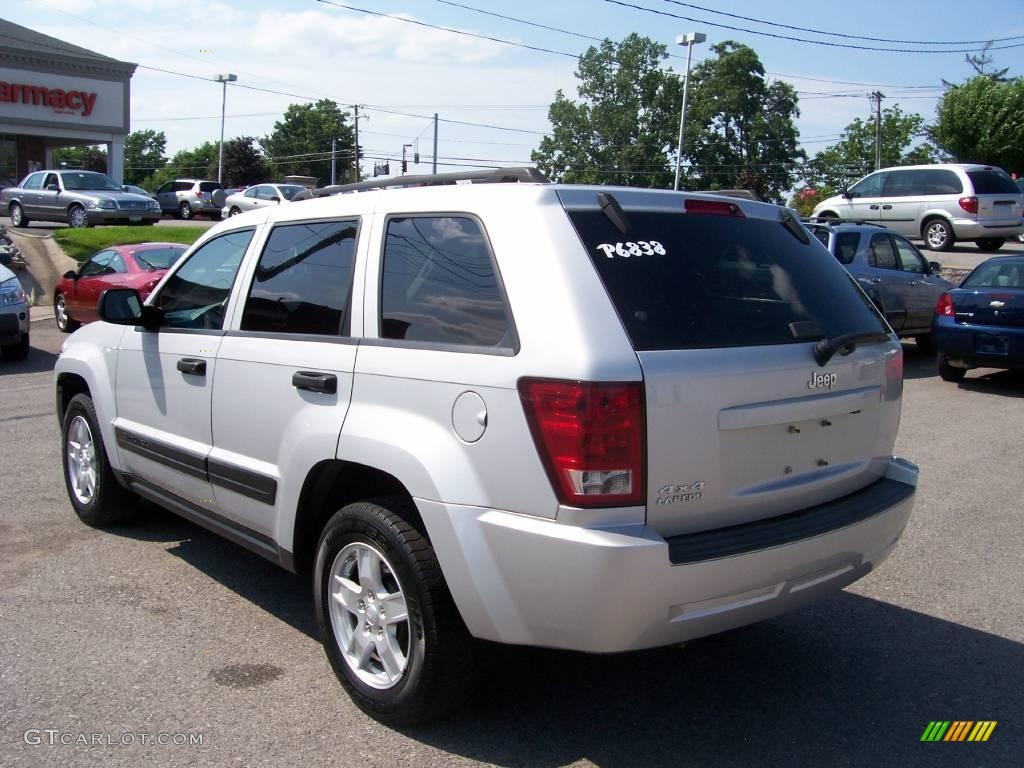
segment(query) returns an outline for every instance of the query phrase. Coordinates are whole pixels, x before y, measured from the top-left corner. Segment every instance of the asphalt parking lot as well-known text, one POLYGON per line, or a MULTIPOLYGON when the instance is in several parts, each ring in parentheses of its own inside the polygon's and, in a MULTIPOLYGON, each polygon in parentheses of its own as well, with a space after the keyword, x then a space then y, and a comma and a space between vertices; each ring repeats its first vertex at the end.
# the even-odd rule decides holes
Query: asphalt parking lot
POLYGON ((173 515, 149 509, 137 525, 96 532, 78 523, 64 494, 50 374, 62 339, 50 319, 33 323, 33 351, 25 362, 0 361, 0 648, 0 766, 280 766, 284 765, 715 766, 1019 766, 1024 752, 1024 481, 1020 437, 1024 432, 1024 379, 1005 372, 975 371, 960 385, 940 381, 930 360, 908 343, 903 418, 896 451, 922 467, 916 508, 902 543, 883 567, 837 596, 781 618, 677 648, 606 657, 520 649, 495 649, 483 687, 464 713, 449 722, 398 731, 381 726, 357 711, 336 682, 316 638, 306 582, 173 515), (986 743, 920 743, 929 720, 998 720, 986 743), (159 734, 201 735, 202 744, 142 744, 159 734), (60 744, 63 734, 100 734, 100 745, 60 744))
MULTIPOLYGON (((206 217, 199 217, 186 221, 169 216, 165 216, 153 226, 184 226, 206 228, 213 226, 216 222, 206 217)), ((30 232, 44 232, 66 227, 66 223, 56 222, 46 222, 32 221, 26 229, 30 232)), ((0 224, 8 228, 13 228, 9 216, 0 216, 0 224)))

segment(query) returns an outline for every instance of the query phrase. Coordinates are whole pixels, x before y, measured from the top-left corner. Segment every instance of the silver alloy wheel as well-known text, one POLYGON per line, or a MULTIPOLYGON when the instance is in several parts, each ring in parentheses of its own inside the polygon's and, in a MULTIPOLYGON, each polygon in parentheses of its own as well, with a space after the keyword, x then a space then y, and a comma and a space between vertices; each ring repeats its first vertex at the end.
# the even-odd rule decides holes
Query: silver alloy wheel
POLYGON ((193 217, 193 212, 190 206, 187 202, 182 202, 179 207, 179 215, 181 219, 185 220, 189 220, 193 217))
POLYGON ((99 472, 95 443, 87 420, 83 416, 77 415, 69 426, 65 448, 67 456, 67 470, 72 490, 79 503, 86 505, 92 501, 97 491, 99 472))
POLYGON ((69 213, 69 225, 73 228, 86 228, 88 225, 88 218, 85 210, 80 206, 74 206, 69 213))
POLYGON ((925 235, 925 239, 931 249, 941 249, 946 243, 949 237, 948 226, 942 222, 938 221, 933 221, 926 226, 925 235))
POLYGON ((368 544, 356 541, 344 547, 335 558, 329 573, 329 612, 336 641, 343 657, 351 670, 363 683, 380 690, 390 689, 402 679, 409 661, 411 631, 405 597, 395 571, 382 553, 368 544))
POLYGON ((23 212, 20 205, 15 204, 10 207, 10 217, 13 225, 17 227, 21 225, 23 217, 23 212))
POLYGON ((57 325, 60 330, 64 330, 67 329, 69 317, 67 312, 65 300, 63 294, 58 294, 58 295, 55 301, 55 312, 57 325))

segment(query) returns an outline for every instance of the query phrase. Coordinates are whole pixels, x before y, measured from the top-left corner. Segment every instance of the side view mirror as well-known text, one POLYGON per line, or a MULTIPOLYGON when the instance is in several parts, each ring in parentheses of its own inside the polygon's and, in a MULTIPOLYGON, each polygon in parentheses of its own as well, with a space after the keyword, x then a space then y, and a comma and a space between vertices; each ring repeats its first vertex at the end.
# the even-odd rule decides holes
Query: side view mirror
POLYGON ((73 270, 70 270, 66 272, 61 276, 65 279, 73 280, 77 280, 79 276, 77 272, 73 270))
POLYGON ((104 291, 100 297, 98 305, 98 314, 101 320, 114 324, 125 325, 140 325, 149 330, 159 327, 162 313, 158 308, 145 306, 137 290, 128 288, 113 288, 104 291))
POLYGON ((936 274, 941 273, 942 266, 940 262, 935 261, 931 261, 929 264, 929 269, 931 273, 936 274))
POLYGON ((60 190, 58 185, 56 184, 51 184, 53 183, 46 185, 46 190, 48 191, 59 192, 60 190))
POLYGON ((277 196, 272 196, 270 199, 276 203, 280 203, 281 202, 281 198, 277 196))
POLYGON ((844 187, 841 192, 841 196, 847 199, 852 199, 854 196, 852 192, 848 189, 844 187))

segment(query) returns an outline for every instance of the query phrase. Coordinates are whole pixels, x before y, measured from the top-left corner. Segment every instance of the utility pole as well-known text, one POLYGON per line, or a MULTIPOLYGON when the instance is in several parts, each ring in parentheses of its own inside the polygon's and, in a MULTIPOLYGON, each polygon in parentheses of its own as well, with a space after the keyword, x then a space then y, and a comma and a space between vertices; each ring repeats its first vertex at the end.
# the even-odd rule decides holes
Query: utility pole
POLYGON ((882 166, 881 126, 881 104, 884 94, 878 90, 869 94, 869 98, 875 107, 875 171, 880 170, 882 166))
POLYGON ((434 112, 433 120, 434 124, 433 141, 433 156, 432 173, 436 175, 437 171, 438 123, 438 114, 434 112))
POLYGON ((359 140, 358 135, 359 113, 358 105, 354 105, 354 133, 355 149, 354 153, 355 175, 354 181, 356 182, 360 181, 359 156, 359 140))
POLYGON ((217 74, 216 81, 222 83, 222 104, 221 127, 218 155, 218 183, 222 183, 223 171, 223 156, 224 134, 225 115, 226 99, 226 87, 227 83, 237 81, 237 74, 217 74))
POLYGON ((332 186, 336 184, 336 138, 332 136, 331 143, 331 160, 330 183, 332 186))
POLYGON ((683 84, 683 96, 680 123, 679 139, 675 172, 674 190, 678 191, 680 187, 680 180, 681 162, 684 151, 686 117, 688 93, 688 84, 690 73, 693 45, 706 42, 706 34, 697 32, 690 32, 676 37, 676 44, 687 46, 687 57, 686 74, 683 84))

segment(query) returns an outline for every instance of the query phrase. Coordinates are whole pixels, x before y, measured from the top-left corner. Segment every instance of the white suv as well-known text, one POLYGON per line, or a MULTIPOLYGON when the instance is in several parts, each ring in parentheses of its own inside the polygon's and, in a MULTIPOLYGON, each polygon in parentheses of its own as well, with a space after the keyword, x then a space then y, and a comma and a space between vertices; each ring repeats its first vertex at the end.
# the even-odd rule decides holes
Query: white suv
POLYGON ((817 218, 880 224, 908 237, 920 237, 931 250, 948 251, 958 240, 975 242, 978 249, 986 252, 997 251, 1008 238, 1016 237, 1024 231, 1024 195, 1007 173, 997 167, 972 164, 934 165, 895 167, 878 171, 860 180, 842 194, 824 200, 815 207, 812 215, 817 218))
POLYGON ((893 550, 911 513, 918 470, 892 453, 900 416, 903 357, 898 339, 843 268, 786 209, 746 200, 637 189, 522 183, 444 185, 332 195, 234 216, 203 235, 142 304, 134 290, 109 289, 100 300, 101 318, 68 338, 55 369, 65 475, 72 506, 90 526, 122 521, 133 512, 132 494, 168 508, 296 572, 310 574, 327 656, 343 685, 366 713, 392 724, 441 715, 459 701, 472 681, 480 640, 613 653, 675 643, 749 624, 834 592, 875 569, 893 550))

